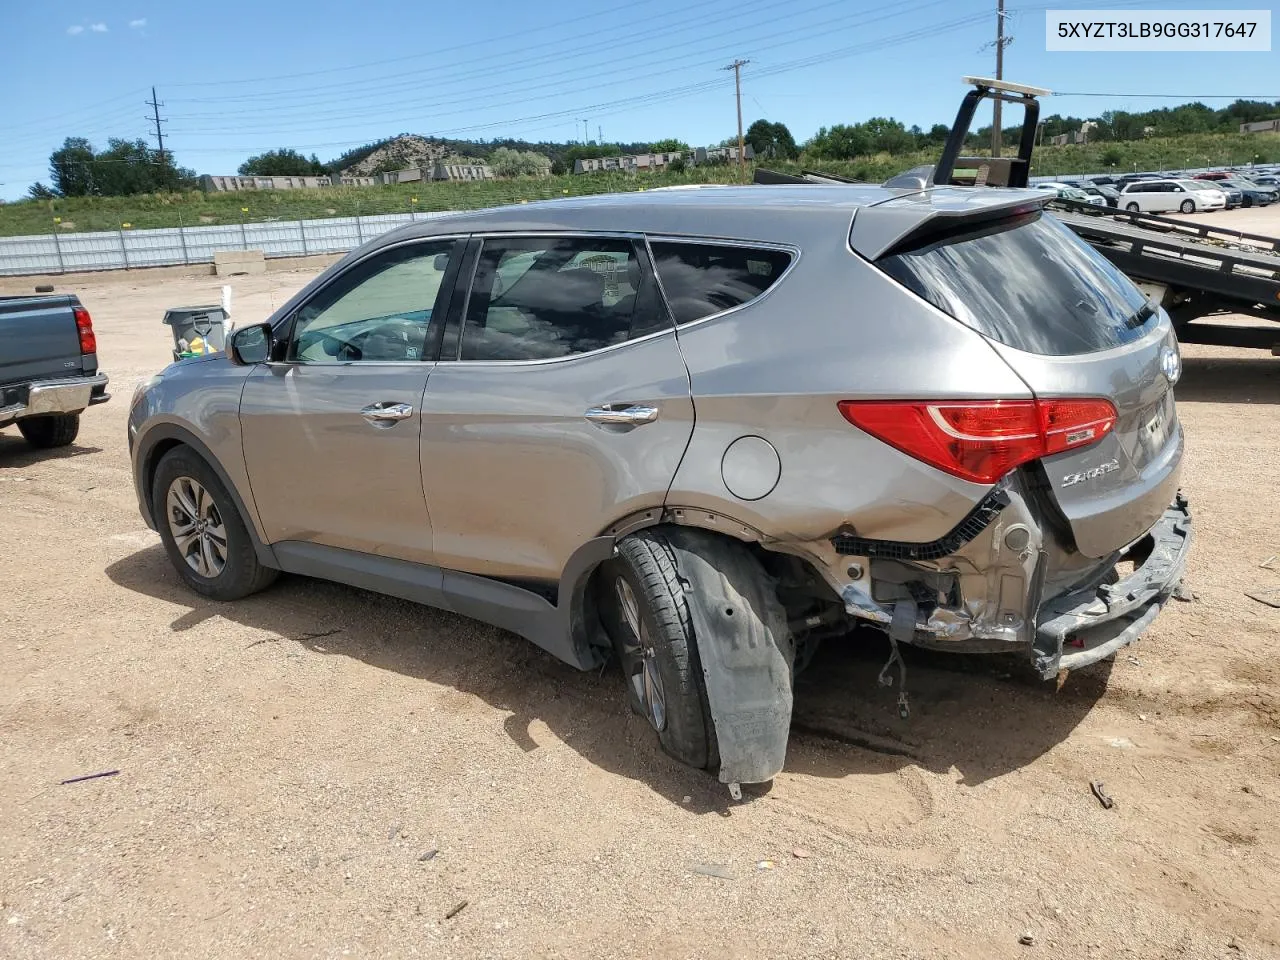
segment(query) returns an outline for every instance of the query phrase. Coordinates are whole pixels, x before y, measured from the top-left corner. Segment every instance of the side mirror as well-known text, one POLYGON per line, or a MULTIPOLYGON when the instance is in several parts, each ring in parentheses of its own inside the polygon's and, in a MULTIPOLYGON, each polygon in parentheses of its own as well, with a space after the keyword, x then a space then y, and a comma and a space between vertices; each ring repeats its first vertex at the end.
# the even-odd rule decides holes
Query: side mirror
POLYGON ((264 323, 237 329, 233 334, 228 355, 232 363, 239 365, 251 365, 268 361, 271 357, 274 339, 270 324, 264 323))

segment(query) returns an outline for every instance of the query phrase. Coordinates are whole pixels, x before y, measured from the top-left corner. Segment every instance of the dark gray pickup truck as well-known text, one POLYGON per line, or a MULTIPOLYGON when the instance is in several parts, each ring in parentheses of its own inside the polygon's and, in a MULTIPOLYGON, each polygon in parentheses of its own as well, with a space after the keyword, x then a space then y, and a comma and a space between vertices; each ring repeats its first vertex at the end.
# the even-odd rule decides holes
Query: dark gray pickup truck
POLYGON ((0 297, 0 429, 15 424, 29 444, 38 448, 63 446, 75 441, 79 427, 79 415, 86 407, 107 401, 108 377, 98 371, 96 339, 89 313, 74 295, 0 297))

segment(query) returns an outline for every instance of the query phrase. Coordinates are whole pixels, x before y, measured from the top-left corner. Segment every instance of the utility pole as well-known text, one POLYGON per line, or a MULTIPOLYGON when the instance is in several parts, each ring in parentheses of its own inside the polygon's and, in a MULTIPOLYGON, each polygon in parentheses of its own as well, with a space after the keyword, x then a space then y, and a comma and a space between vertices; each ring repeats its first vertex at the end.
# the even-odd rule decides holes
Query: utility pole
POLYGON ((733 63, 722 68, 726 70, 733 70, 735 78, 735 90, 737 109, 738 146, 738 155, 740 178, 743 183, 746 179, 744 143, 741 104, 740 69, 751 61, 736 58, 733 63))
POLYGON ((577 122, 583 123, 583 138, 582 142, 585 147, 588 143, 589 139, 589 119, 577 118, 577 122))
MULTIPOLYGON (((1013 37, 1005 37, 1005 20, 1006 16, 1004 0, 997 0, 997 34, 994 46, 996 51, 996 80, 1003 80, 1003 54, 1005 47, 1012 43, 1013 37)), ((1002 101, 997 98, 994 102, 994 117, 992 133, 992 158, 999 158, 1001 153, 1002 127, 1002 101)))

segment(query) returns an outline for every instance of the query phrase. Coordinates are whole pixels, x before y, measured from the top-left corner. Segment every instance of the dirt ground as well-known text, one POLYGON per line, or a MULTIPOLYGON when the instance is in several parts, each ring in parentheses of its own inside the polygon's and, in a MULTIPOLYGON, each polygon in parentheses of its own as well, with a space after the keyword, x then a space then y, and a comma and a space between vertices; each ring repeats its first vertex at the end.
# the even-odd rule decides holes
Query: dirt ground
MULTIPOLYGON (((133 273, 67 279, 94 315, 114 400, 87 413, 78 443, 55 453, 31 453, 11 428, 0 439, 0 957, 453 957, 1190 958, 1280 958, 1280 611, 1245 597, 1245 590, 1280 587, 1280 572, 1259 566, 1280 549, 1280 360, 1260 351, 1188 345, 1178 400, 1189 443, 1184 477, 1199 535, 1187 577, 1196 599, 1170 605, 1141 642, 1111 663, 1069 677, 1060 691, 1010 674, 994 661, 911 657, 912 719, 898 721, 893 694, 874 684, 886 648, 870 633, 827 645, 801 681, 786 771, 738 805, 714 779, 665 759, 643 721, 625 711, 617 674, 579 674, 511 635, 443 612, 294 576, 239 604, 212 604, 183 588, 136 511, 124 427, 133 384, 167 363, 166 306, 216 301, 221 280, 133 273), (1100 779, 1116 805, 1104 810, 1089 790, 1100 779), (119 775, 63 786, 62 779, 109 770, 119 775)), ((316 272, 310 269, 231 279, 239 322, 262 318, 316 272)), ((1231 217, 1237 228, 1280 234, 1280 209, 1231 217)), ((28 279, 0 282, 0 293, 30 289, 28 279)))

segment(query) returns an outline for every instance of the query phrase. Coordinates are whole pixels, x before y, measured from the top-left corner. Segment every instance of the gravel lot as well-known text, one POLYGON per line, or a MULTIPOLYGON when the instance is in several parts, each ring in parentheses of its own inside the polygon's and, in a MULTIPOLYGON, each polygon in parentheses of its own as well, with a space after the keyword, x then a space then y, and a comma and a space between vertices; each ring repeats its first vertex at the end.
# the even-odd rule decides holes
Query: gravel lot
MULTIPOLYGON (((1189 345, 1178 396, 1189 443, 1185 480, 1199 532, 1187 579, 1195 601, 1170 605, 1144 640, 1113 663, 1069 677, 1061 690, 1026 680, 991 661, 912 657, 913 718, 904 724, 875 678, 886 648, 870 633, 827 645, 801 682, 786 772, 738 806, 715 780, 667 761, 641 719, 624 711, 618 676, 576 673, 511 635, 446 613, 294 576, 244 603, 213 605, 183 588, 135 509, 124 427, 133 384, 167 363, 166 306, 217 301, 220 280, 139 272, 67 279, 94 315, 114 400, 87 413, 77 445, 51 454, 30 452, 12 428, 0 435, 0 866, 0 955, 8 957, 945 957, 1252 958, 1280 956, 1280 611, 1244 597, 1244 590, 1280 587, 1280 572, 1259 565, 1280 550, 1279 360, 1259 351, 1189 345), (1089 781, 1103 780, 1116 805, 1107 811, 1090 795, 1089 781), (62 787, 61 779, 113 769, 119 775, 62 787)), ((240 322, 263 317, 316 272, 313 268, 232 279, 240 322)), ((1280 236, 1280 209, 1218 215, 1213 221, 1280 236)), ((0 281, 0 293, 30 290, 27 279, 0 281)))

